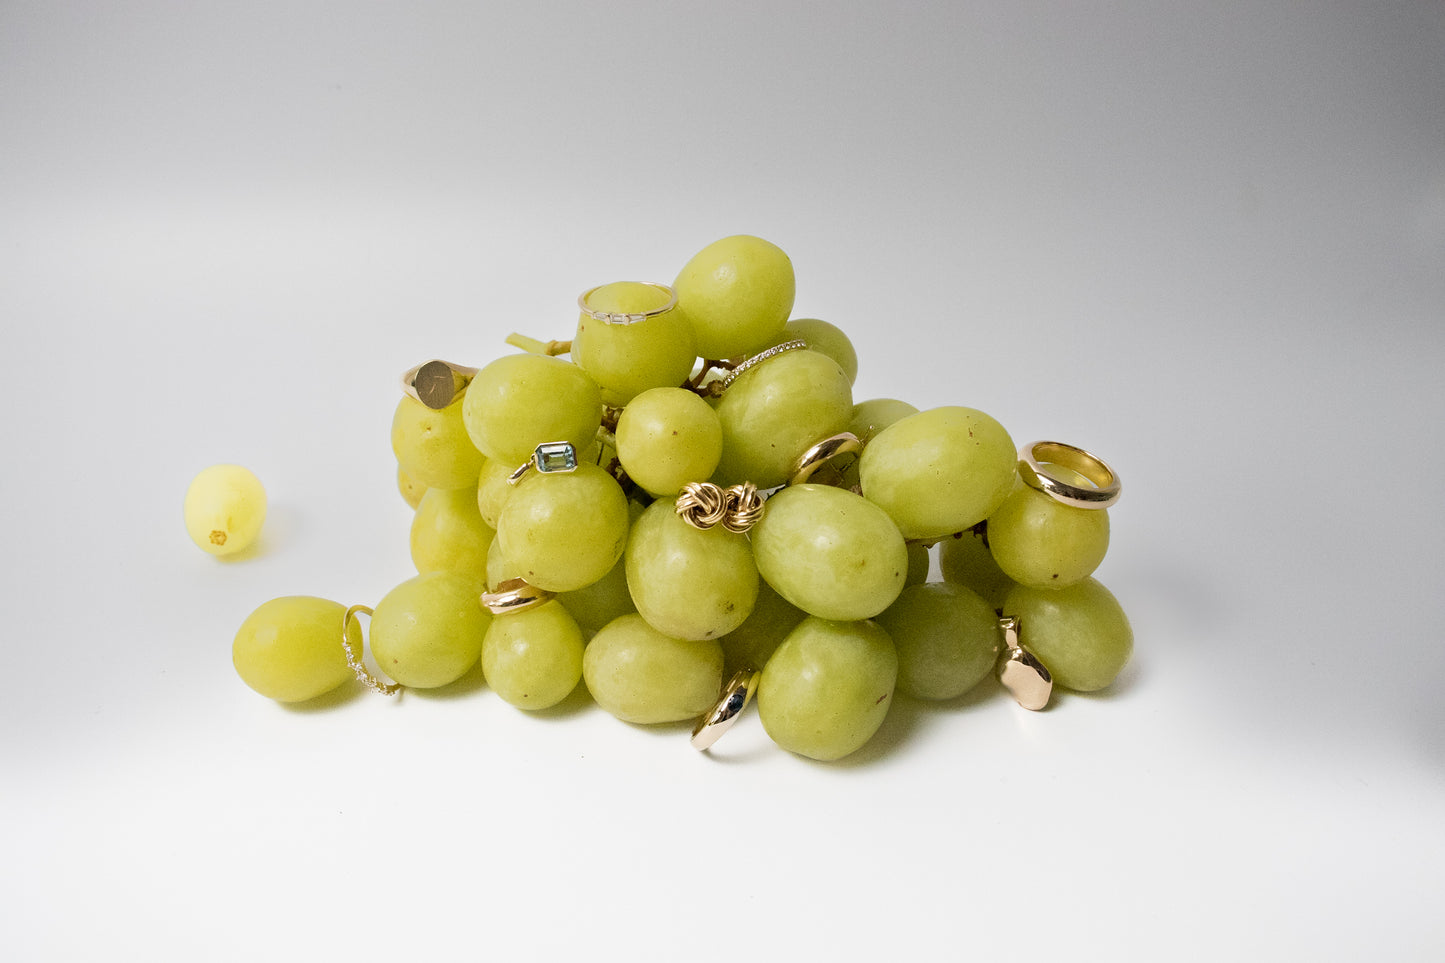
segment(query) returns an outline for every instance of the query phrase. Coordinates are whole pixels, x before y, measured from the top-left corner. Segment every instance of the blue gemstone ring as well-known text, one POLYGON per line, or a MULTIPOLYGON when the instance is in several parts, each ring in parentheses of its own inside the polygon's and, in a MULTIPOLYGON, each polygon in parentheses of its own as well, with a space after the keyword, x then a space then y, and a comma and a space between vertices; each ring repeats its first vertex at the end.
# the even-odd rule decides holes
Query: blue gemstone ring
POLYGON ((577 451, 572 443, 565 441, 544 443, 537 446, 531 458, 511 474, 507 479, 509 484, 516 485, 533 469, 541 473, 568 473, 576 470, 578 463, 577 451))

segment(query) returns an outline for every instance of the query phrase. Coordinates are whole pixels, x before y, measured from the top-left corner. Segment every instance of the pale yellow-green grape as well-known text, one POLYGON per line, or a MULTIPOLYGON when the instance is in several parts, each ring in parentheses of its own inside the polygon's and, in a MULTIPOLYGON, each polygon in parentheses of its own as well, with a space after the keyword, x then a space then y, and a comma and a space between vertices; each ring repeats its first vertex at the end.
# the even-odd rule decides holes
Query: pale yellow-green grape
POLYGON ((927 582, 930 573, 931 559, 929 547, 921 543, 906 543, 908 566, 905 581, 905 587, 920 584, 927 582))
POLYGON ((479 583, 485 580, 488 550, 496 533, 482 519, 472 489, 467 488, 454 490, 428 489, 414 516, 410 532, 411 555, 418 572, 452 571, 479 583))
POLYGON ((898 690, 920 699, 942 700, 954 698, 970 690, 992 671, 1002 647, 997 614, 989 603, 969 589, 953 583, 937 582, 906 587, 894 604, 876 618, 895 643, 898 659, 898 690))
POLYGON ((500 518, 501 512, 515 487, 508 483, 508 477, 520 466, 511 465, 495 460, 486 460, 478 477, 477 500, 479 510, 484 521, 491 527, 495 529, 500 518))
POLYGON ((568 592, 560 593, 558 597, 564 604, 577 622, 585 638, 590 639, 604 626, 619 616, 637 611, 628 588, 625 571, 626 565, 626 553, 610 571, 600 579, 587 586, 568 592))
POLYGON ((371 622, 371 646, 374 659, 382 672, 405 687, 430 688, 447 685, 461 677, 477 662, 492 615, 480 605, 481 583, 450 572, 432 572, 416 576, 394 588, 376 604, 371 622))
POLYGON ((493 618, 484 638, 481 655, 483 671, 488 685, 511 705, 528 710, 544 709, 557 704, 571 693, 581 678, 584 649, 583 635, 576 622, 560 602, 553 600, 542 605, 493 618))
POLYGON ((1090 576, 1102 561, 1108 549, 1110 528, 1107 509, 1084 509, 1063 504, 1027 485, 1019 485, 989 518, 987 528, 991 552, 1000 569, 1019 584, 1042 588, 1060 588, 1077 583, 1090 576))
POLYGON ((945 580, 965 586, 981 596, 997 611, 1003 608, 1005 598, 1015 585, 1014 581, 1002 572, 990 551, 984 535, 971 529, 942 540, 939 546, 940 569, 945 580))
POLYGON ((224 464, 204 468, 192 481, 186 493, 183 506, 183 517, 189 536, 196 545, 212 555, 223 556, 237 553, 252 544, 258 536, 265 520, 267 503, 265 488, 253 473, 241 466, 224 464))
POLYGON ((615 434, 617 454, 623 469, 631 480, 655 497, 674 498, 686 483, 708 480, 716 469, 723 450, 722 430, 717 412, 697 394, 682 388, 653 388, 637 395, 621 413, 615 434))
MULTIPOLYGON (((692 329, 682 310, 675 308, 636 322, 624 324, 609 322, 581 314, 571 346, 571 358, 600 386, 603 403, 615 406, 627 406, 636 395, 655 387, 678 387, 688 379, 696 359, 692 329)), ((664 306, 669 296, 656 287, 638 282, 616 282, 591 291, 587 304, 595 310, 608 313, 637 314, 664 306)))
POLYGON ((791 476, 801 455, 816 442, 844 430, 852 415, 851 387, 842 369, 831 358, 810 350, 797 349, 772 357, 743 372, 725 391, 716 408, 723 432, 723 451, 715 479, 724 486, 749 480, 763 490, 782 484, 791 476))
POLYGON ((793 340, 803 340, 808 348, 832 358, 844 372, 851 386, 855 383, 858 369, 858 360, 855 348, 844 332, 836 326, 826 321, 808 318, 789 320, 780 335, 772 341, 774 345, 793 340))
POLYGON ((1004 604, 1004 615, 1018 617, 1020 642, 1047 667, 1057 685, 1078 691, 1093 691, 1109 686, 1127 662, 1133 650, 1133 633, 1126 616, 1114 596, 1097 580, 1089 578, 1063 589, 1043 589, 1017 585, 1009 594, 1004 604))
POLYGON ((739 627, 721 639, 728 674, 744 669, 762 669, 785 636, 807 615, 776 592, 766 581, 760 580, 757 599, 749 616, 739 627))
POLYGON ((807 757, 826 761, 838 759, 860 749, 880 727, 891 704, 898 668, 898 658, 888 633, 873 621, 836 622, 810 617, 803 620, 783 641, 762 671, 757 696, 760 718, 769 736, 782 748, 807 757))
POLYGON ((962 531, 990 516, 1010 493, 1016 478, 1017 450, 1005 429, 994 419, 980 411, 962 407, 940 407, 904 417, 881 431, 865 446, 859 468, 863 495, 886 510, 907 538, 932 538, 962 531))
POLYGON ((428 488, 457 489, 474 486, 485 459, 469 438, 463 419, 463 403, 457 400, 442 410, 434 410, 403 394, 394 413, 391 431, 392 448, 400 465, 410 477, 428 488))
POLYGON ((501 553, 513 569, 534 586, 556 592, 566 592, 582 588, 604 577, 622 555, 627 538, 630 517, 626 498, 614 477, 594 465, 582 462, 573 472, 545 473, 531 470, 514 489, 502 512, 496 531, 501 553))
POLYGON ((759 576, 747 535, 730 532, 720 525, 703 530, 693 527, 675 512, 673 502, 659 499, 646 509, 631 529, 625 554, 627 583, 638 612, 657 630, 674 638, 694 640, 718 638, 737 628, 752 611, 758 592, 759 576))
POLYGON ((637 724, 654 724, 694 719, 711 709, 717 701, 722 686, 723 654, 717 640, 691 641, 671 638, 653 628, 637 613, 616 618, 595 635, 586 648, 583 665, 584 679, 595 701, 616 718, 637 724))
POLYGON ((500 541, 494 537, 488 548, 486 564, 486 585, 488 590, 495 591, 501 583, 513 578, 518 577, 521 573, 508 563, 500 548, 500 541))
POLYGON ((755 562, 762 577, 790 603, 819 618, 847 621, 871 618, 890 606, 904 587, 909 566, 906 545, 896 526, 882 509, 848 490, 804 483, 781 490, 767 501, 765 513, 750 531, 755 562))
POLYGON ((404 469, 398 464, 397 475, 397 487, 404 500, 414 510, 418 507, 421 499, 427 490, 427 487, 408 475, 404 469))
POLYGON ((354 677, 346 656, 346 645, 359 659, 363 642, 359 623, 354 620, 347 626, 343 645, 343 623, 346 607, 339 603, 315 597, 296 596, 273 599, 260 606, 243 622, 233 641, 233 664, 245 684, 262 695, 283 702, 301 702, 329 692, 354 677))
POLYGON ((880 431, 902 418, 918 413, 918 409, 909 403, 894 399, 881 398, 866 400, 858 403, 854 406, 850 421, 846 430, 853 434, 865 445, 880 431))
POLYGON ((602 417, 601 393, 597 385, 577 364, 544 355, 524 353, 500 357, 480 370, 468 386, 462 407, 466 430, 475 446, 488 457, 516 469, 531 457, 537 445, 549 442, 569 441, 582 453, 593 443, 602 417))
POLYGON ((795 277, 791 261, 779 247, 757 237, 742 235, 725 238, 705 247, 684 266, 673 284, 679 305, 694 329, 696 353, 708 359, 741 358, 772 344, 791 314, 795 293, 795 277))

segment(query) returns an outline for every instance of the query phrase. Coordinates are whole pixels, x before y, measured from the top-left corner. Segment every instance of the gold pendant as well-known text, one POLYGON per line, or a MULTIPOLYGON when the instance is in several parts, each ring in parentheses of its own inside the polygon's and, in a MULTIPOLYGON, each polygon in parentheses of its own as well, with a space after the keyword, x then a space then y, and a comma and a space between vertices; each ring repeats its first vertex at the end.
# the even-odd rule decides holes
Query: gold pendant
POLYGON ((998 669, 999 679, 1022 707, 1032 710, 1040 710, 1046 707, 1051 696, 1053 683, 1048 669, 1030 652, 1019 643, 1019 620, 1012 616, 999 619, 999 625, 1004 634, 1006 649, 1005 656, 998 669))

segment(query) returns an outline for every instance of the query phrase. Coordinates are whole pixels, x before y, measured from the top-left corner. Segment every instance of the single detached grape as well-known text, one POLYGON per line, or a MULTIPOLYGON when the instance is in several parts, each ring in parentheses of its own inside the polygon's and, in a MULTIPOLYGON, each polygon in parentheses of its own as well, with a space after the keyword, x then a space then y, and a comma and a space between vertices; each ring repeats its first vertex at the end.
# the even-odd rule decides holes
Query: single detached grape
POLYGON ((973 591, 947 581, 908 586, 891 607, 876 619, 894 641, 898 657, 898 688, 906 694, 920 699, 947 700, 966 693, 991 672, 1001 649, 997 615, 992 606, 973 591))
POLYGON ((617 718, 630 723, 653 724, 694 719, 713 708, 722 686, 723 654, 717 640, 691 641, 674 639, 655 630, 637 613, 615 619, 596 634, 587 646, 583 662, 584 679, 596 703, 617 718))
POLYGON ((274 599, 261 605, 243 622, 233 641, 233 664, 244 682, 259 694, 285 703, 309 700, 337 688, 354 676, 346 658, 346 646, 359 658, 363 642, 359 624, 353 619, 343 636, 344 605, 316 597, 294 596, 274 599))
MULTIPOLYGON (((1093 574, 1106 555, 1110 530, 1108 509, 1085 509, 1066 505, 1027 485, 1020 484, 988 519, 987 528, 991 553, 1001 571, 1020 584, 1043 588, 1059 588, 1076 583, 1093 574)), ((1076 473, 1069 472, 1071 483, 1088 482, 1076 473)), ((1062 476, 1065 470, 1055 466, 1050 471, 1056 477, 1062 476)))
POLYGON ((582 633, 576 622, 560 602, 554 600, 539 606, 493 618, 484 638, 481 656, 484 675, 489 686, 511 705, 528 710, 548 708, 565 699, 575 688, 582 675, 584 644, 582 633))
POLYGON ((715 242, 696 254, 682 269, 673 285, 680 307, 694 329, 696 352, 703 357, 717 359, 744 357, 772 344, 790 316, 795 294, 795 279, 792 263, 783 251, 771 243, 753 236, 732 236, 715 242))
POLYGON ((458 679, 477 662, 491 617, 479 602, 481 583, 450 572, 431 572, 417 576, 395 587, 376 604, 371 623, 371 651, 381 671, 406 687, 421 688, 441 687, 458 679))
MULTIPOLYGON (((697 358, 692 329, 682 311, 676 308, 626 325, 601 320, 582 313, 569 351, 574 362, 590 375, 600 387, 603 403, 615 406, 627 405, 639 394, 652 388, 677 387, 687 380, 697 358)), ((588 297, 589 308, 608 313, 637 314, 664 306, 669 296, 657 287, 637 282, 616 282, 593 290, 588 297)))
POLYGON ((471 488, 453 490, 428 489, 414 515, 410 533, 411 556, 419 573, 434 571, 452 571, 479 583, 485 580, 488 550, 494 538, 494 532, 483 520, 477 506, 477 501, 471 488))
POLYGON ((627 539, 629 523, 628 501, 614 478, 601 468, 585 462, 569 473, 531 472, 518 484, 504 507, 496 530, 499 547, 509 566, 531 585, 557 593, 583 588, 606 575, 622 555, 627 539))
POLYGON ((459 489, 474 486, 484 458, 469 438, 463 419, 463 404, 455 402, 441 410, 433 410, 410 396, 403 395, 395 410, 391 432, 392 447, 399 463, 409 477, 428 488, 459 489))
POLYGON ((1133 633, 1126 616, 1114 596, 1094 578, 1087 579, 1059 590, 1018 586, 1008 594, 1003 614, 1018 617, 1020 642, 1048 668, 1056 684, 1077 691, 1095 691, 1111 684, 1133 653, 1133 633))
POLYGON ((625 554, 628 587, 638 612, 658 631, 679 639, 709 639, 721 637, 741 625, 751 612, 758 593, 759 577, 748 538, 719 526, 703 530, 693 527, 676 513, 672 502, 658 500, 646 509, 631 530, 625 554))
POLYGON ((219 556, 231 555, 241 551, 253 543, 259 534, 265 519, 267 503, 265 489, 253 473, 241 466, 224 464, 211 466, 201 471, 192 481, 184 498, 183 515, 187 531, 194 543, 208 553, 219 556))
POLYGON ((881 726, 891 703, 898 670, 898 658, 888 633, 873 621, 836 622, 810 617, 803 620, 783 641, 762 671, 757 697, 760 717, 769 736, 783 749, 823 761, 836 760, 861 748, 881 726))
POLYGON ((515 468, 526 462, 540 443, 570 441, 579 452, 586 451, 594 440, 603 415, 599 386, 576 364, 553 357, 526 353, 504 356, 483 367, 470 382, 461 408, 467 432, 475 446, 487 457, 515 468))

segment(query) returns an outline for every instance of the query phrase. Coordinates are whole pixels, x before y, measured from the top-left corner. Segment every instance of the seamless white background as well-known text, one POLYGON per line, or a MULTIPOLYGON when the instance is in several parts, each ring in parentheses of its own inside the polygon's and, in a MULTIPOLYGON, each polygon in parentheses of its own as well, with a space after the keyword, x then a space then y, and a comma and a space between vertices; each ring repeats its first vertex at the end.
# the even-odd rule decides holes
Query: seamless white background
POLYGON ((0 4, 0 357, 9 388, 0 421, 0 669, 0 934, 12 959, 687 958, 1439 959, 1445 832, 1440 371, 1445 349, 1445 8, 1433 3, 1025 3, 51 4, 0 4), (1101 577, 1133 617, 1137 657, 1113 689, 1028 715, 992 685, 944 706, 899 703, 875 741, 844 764, 816 765, 773 748, 751 712, 710 756, 691 752, 683 728, 630 728, 579 698, 538 719, 510 709, 478 680, 389 702, 358 691, 298 710, 261 700, 233 675, 229 639, 256 604, 285 593, 371 603, 412 572, 387 433, 400 371, 430 357, 485 364, 510 330, 566 338, 580 290, 618 278, 669 280, 694 251, 733 232, 766 236, 791 254, 799 280, 795 315, 827 318, 850 332, 862 358, 855 395, 983 408, 1021 441, 1052 436, 1103 453, 1125 478, 1101 577), (180 500, 195 471, 221 460, 247 464, 267 483, 272 509, 259 552, 220 563, 188 544, 180 500))

